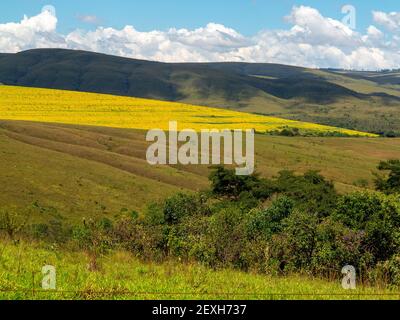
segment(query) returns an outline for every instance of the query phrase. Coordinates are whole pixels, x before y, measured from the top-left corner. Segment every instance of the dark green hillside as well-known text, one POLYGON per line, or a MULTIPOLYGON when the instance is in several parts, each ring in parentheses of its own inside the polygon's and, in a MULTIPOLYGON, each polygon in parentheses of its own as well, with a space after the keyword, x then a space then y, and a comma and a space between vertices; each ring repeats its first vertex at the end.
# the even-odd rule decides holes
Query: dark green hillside
POLYGON ((41 49, 28 51, 12 55, 0 56, 0 78, 5 84, 52 88, 115 94, 151 98, 161 98, 165 100, 173 100, 190 99, 190 95, 182 90, 189 81, 202 99, 215 95, 220 96, 227 101, 239 100, 243 97, 248 98, 264 93, 283 99, 301 98, 309 102, 323 102, 334 101, 343 97, 353 97, 362 98, 366 96, 327 81, 303 68, 269 64, 206 63, 202 64, 170 64, 130 59, 88 52, 52 49, 48 50, 41 49))

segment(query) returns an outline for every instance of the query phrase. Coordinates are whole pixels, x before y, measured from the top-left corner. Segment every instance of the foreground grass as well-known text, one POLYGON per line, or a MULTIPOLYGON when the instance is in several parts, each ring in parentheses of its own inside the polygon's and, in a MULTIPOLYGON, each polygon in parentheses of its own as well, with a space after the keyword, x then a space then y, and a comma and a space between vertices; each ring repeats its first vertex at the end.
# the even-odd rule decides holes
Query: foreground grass
POLYGON ((94 272, 87 271, 87 258, 83 253, 61 251, 54 248, 44 248, 36 244, 0 242, 0 299, 88 299, 92 300, 105 299, 205 299, 261 299, 265 300, 278 299, 398 299, 399 295, 392 291, 383 289, 360 287, 356 290, 348 291, 341 288, 340 281, 329 282, 318 279, 297 276, 277 277, 247 273, 230 270, 213 271, 197 264, 184 264, 176 262, 166 262, 162 264, 146 263, 141 262, 127 252, 115 252, 100 259, 101 270, 94 272), (49 264, 55 266, 57 271, 57 291, 50 292, 41 290, 41 267, 49 264))

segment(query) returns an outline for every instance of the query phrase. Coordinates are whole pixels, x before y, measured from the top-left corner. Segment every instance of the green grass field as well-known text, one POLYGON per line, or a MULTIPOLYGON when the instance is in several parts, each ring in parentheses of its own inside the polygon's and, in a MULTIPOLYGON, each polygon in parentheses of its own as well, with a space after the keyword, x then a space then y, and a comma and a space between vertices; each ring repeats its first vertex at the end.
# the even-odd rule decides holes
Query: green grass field
POLYGON ((196 264, 185 264, 171 261, 161 264, 141 262, 126 252, 115 252, 102 258, 100 262, 101 270, 94 272, 87 271, 88 260, 84 253, 58 250, 54 248, 43 249, 41 245, 22 242, 16 245, 9 242, 0 241, 0 299, 64 299, 87 300, 112 299, 202 299, 235 299, 244 300, 259 299, 263 300, 322 299, 398 299, 400 293, 386 289, 372 288, 360 285, 356 290, 347 291, 342 288, 340 280, 328 281, 298 275, 284 277, 264 275, 227 270, 214 271, 196 264), (56 291, 42 291, 41 286, 42 276, 41 272, 42 266, 51 264, 56 268, 56 291))
MULTIPOLYGON (((33 220, 63 219, 67 221, 76 221, 83 217, 104 216, 112 217, 123 209, 141 210, 151 201, 158 200, 178 191, 194 191, 208 188, 209 166, 149 166, 145 159, 147 145, 144 131, 88 126, 79 126, 12 121, 0 121, 0 182, 3 187, 0 196, 0 206, 13 206, 22 209, 37 201, 42 211, 33 220)), ((359 189, 359 181, 364 181, 368 187, 373 188, 373 172, 380 160, 395 158, 400 158, 400 139, 368 138, 324 138, 280 137, 256 135, 256 168, 263 176, 271 177, 277 174, 280 170, 287 169, 302 173, 309 169, 321 170, 322 174, 333 181, 341 192, 353 191, 359 189)))

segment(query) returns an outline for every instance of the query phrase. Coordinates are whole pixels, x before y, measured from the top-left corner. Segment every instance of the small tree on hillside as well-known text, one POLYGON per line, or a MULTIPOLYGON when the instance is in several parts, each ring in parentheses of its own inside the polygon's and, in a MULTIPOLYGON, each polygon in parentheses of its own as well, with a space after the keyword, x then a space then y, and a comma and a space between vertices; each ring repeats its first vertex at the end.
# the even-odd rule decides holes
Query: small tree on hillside
POLYGON ((110 233, 113 227, 111 221, 105 218, 99 220, 95 220, 89 219, 87 222, 85 218, 83 221, 83 224, 74 228, 72 234, 73 240, 77 243, 80 248, 84 250, 87 255, 89 259, 88 269, 91 271, 95 271, 99 270, 98 258, 103 254, 107 252, 112 246, 112 238, 110 237, 110 233))
POLYGON ((4 232, 10 238, 8 239, 14 240, 17 233, 18 233, 24 228, 26 224, 28 219, 27 215, 22 213, 20 214, 13 209, 7 208, 0 208, 0 231, 4 232))
POLYGON ((267 199, 276 191, 272 183, 266 179, 259 178, 258 174, 254 174, 247 176, 240 176, 236 175, 235 170, 225 168, 222 166, 215 166, 209 176, 209 179, 211 183, 211 193, 215 196, 223 198, 227 198, 233 200, 238 200, 242 195, 246 193, 257 199, 267 199))
POLYGON ((387 171, 388 175, 383 176, 381 175, 375 174, 376 177, 375 182, 376 189, 385 193, 388 194, 400 193, 400 160, 390 160, 386 161, 382 161, 377 167, 379 171, 387 171))

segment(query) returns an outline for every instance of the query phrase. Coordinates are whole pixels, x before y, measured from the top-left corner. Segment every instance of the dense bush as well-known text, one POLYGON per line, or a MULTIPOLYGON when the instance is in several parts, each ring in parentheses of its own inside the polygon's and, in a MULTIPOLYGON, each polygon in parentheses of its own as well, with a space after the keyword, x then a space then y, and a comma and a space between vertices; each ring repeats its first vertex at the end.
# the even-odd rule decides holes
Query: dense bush
POLYGON ((282 231, 276 234, 272 237, 270 258, 274 264, 278 263, 280 271, 308 271, 310 270, 313 254, 316 244, 316 233, 318 222, 317 215, 303 212, 295 210, 289 217, 282 220, 282 231))
POLYGON ((369 251, 373 256, 376 262, 388 259, 400 250, 400 200, 398 197, 369 192, 357 193, 346 195, 340 198, 337 204, 337 208, 332 215, 337 221, 341 221, 345 225, 355 231, 362 231, 366 234, 363 242, 365 249, 369 251))
POLYGON ((205 215, 209 214, 209 209, 205 203, 206 199, 205 196, 201 195, 197 196, 193 195, 188 195, 183 193, 179 193, 166 199, 164 204, 163 211, 163 215, 164 221, 168 224, 176 224, 186 217, 194 216, 199 214, 201 215, 205 215))
POLYGON ((304 175, 300 176, 295 175, 292 171, 281 171, 276 181, 276 185, 280 193, 283 193, 295 201, 299 208, 305 211, 318 214, 318 216, 328 216, 335 207, 338 196, 332 182, 324 180, 326 179, 316 171, 307 171, 304 175))
POLYGON ((346 265, 351 265, 355 266, 357 270, 363 270, 370 257, 370 255, 364 251, 362 245, 364 238, 364 232, 360 231, 355 231, 345 226, 341 222, 336 221, 329 217, 325 219, 317 226, 315 235, 316 235, 315 245, 311 263, 311 269, 314 273, 324 275, 328 277, 336 277, 340 276, 341 268, 346 265))
POLYGON ((281 196, 273 202, 268 208, 260 210, 255 211, 251 216, 250 221, 248 225, 248 236, 252 239, 263 238, 267 240, 271 238, 273 234, 281 231, 283 226, 282 220, 288 217, 292 213, 294 206, 294 201, 286 196, 281 196))

